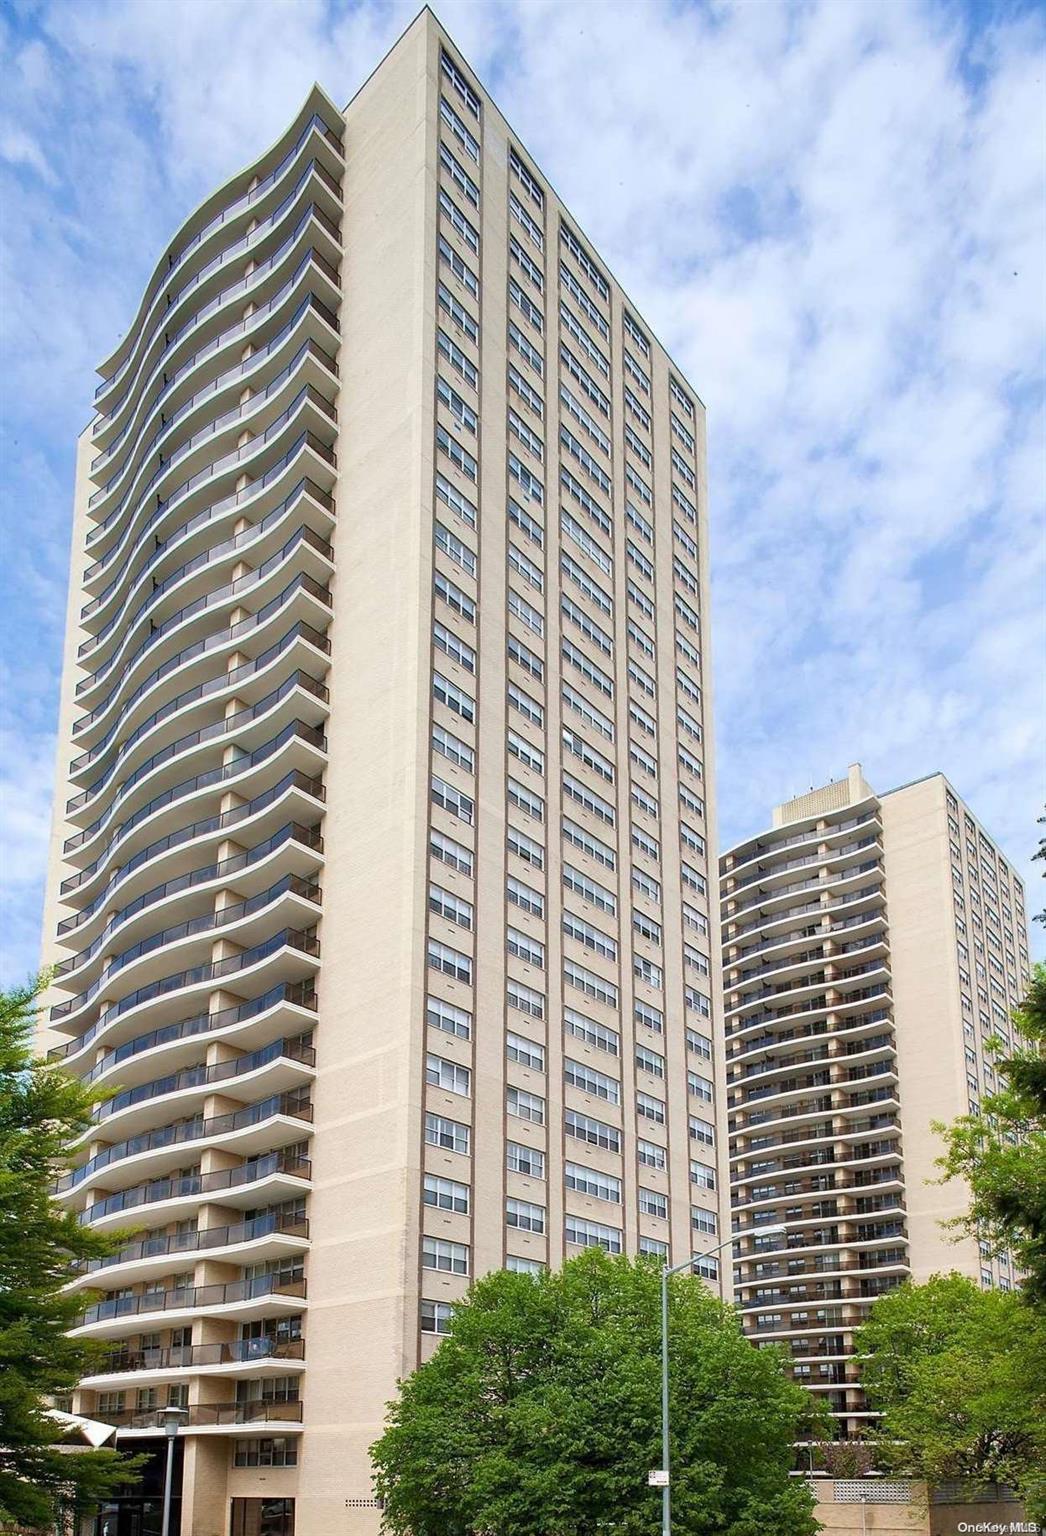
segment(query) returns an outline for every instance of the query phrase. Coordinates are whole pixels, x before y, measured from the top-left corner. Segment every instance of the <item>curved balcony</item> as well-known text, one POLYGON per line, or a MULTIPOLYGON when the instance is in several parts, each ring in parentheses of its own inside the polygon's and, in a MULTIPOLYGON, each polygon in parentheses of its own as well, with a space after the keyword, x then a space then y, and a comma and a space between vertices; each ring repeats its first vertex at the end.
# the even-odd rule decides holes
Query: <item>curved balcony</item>
MULTIPOLYGON (((101 1197, 78 1213, 78 1221, 104 1230, 126 1225, 129 1212, 136 1212, 135 1221, 160 1225, 192 1215, 201 1204, 215 1201, 224 1207, 256 1207, 260 1199, 273 1203, 307 1191, 311 1177, 311 1159, 293 1150, 280 1150, 255 1157, 236 1167, 202 1173, 197 1171, 153 1180, 101 1197)), ((106 1266, 107 1261, 95 1260, 86 1265, 87 1274, 106 1266)))
POLYGON ((783 859, 768 857, 756 869, 741 873, 730 870, 726 875, 727 888, 722 898, 727 904, 756 882, 770 890, 777 890, 777 880, 788 878, 797 868, 820 867, 831 875, 832 867, 863 855, 866 850, 875 847, 881 857, 881 827, 877 824, 877 830, 868 835, 832 846, 832 838, 828 833, 817 840, 825 845, 809 853, 783 859))
POLYGON ((93 771, 99 775, 82 793, 95 795, 105 788, 115 775, 143 755, 135 750, 144 740, 155 749, 172 735, 190 709, 195 720, 224 719, 222 711, 234 698, 241 708, 258 703, 262 695, 269 696, 279 666, 320 682, 306 667, 314 666, 323 671, 331 648, 326 636, 299 622, 260 654, 231 669, 215 672, 212 665, 204 680, 176 694, 170 695, 134 727, 125 719, 115 724, 104 742, 75 761, 70 770, 70 780, 82 782, 93 771))
MULTIPOLYGON (((286 848, 288 872, 304 876, 315 872, 317 855, 322 856, 322 838, 317 827, 308 828, 289 821, 268 837, 241 852, 173 877, 140 893, 111 915, 105 927, 95 938, 95 944, 151 907, 188 891, 215 884, 217 888, 234 873, 251 870, 257 879, 265 873, 262 867, 281 849, 286 848)), ((85 926, 96 927, 121 882, 118 878, 109 884, 94 900, 59 924, 58 935, 75 932, 79 938, 88 936, 85 926)), ((56 975, 72 969, 79 957, 72 957, 57 968, 56 975)), ((121 873, 125 879, 135 872, 121 873)))
POLYGON ((746 1289, 763 1285, 769 1280, 780 1285, 789 1285, 794 1281, 804 1283, 810 1277, 841 1275, 848 1278, 862 1274, 907 1271, 909 1267, 906 1251, 903 1247, 862 1251, 854 1258, 848 1258, 838 1251, 825 1250, 815 1256, 796 1259, 782 1249, 766 1258, 750 1250, 738 1264, 738 1268, 755 1268, 755 1274, 735 1276, 735 1284, 746 1289))
POLYGON ((133 1339, 157 1320, 180 1329, 202 1319, 280 1324, 304 1311, 313 1044, 320 970, 321 873, 335 506, 343 150, 329 128, 340 117, 318 90, 278 146, 191 216, 147 287, 132 325, 106 365, 93 426, 73 734, 60 900, 58 994, 49 1023, 71 1037, 49 1054, 90 1082, 113 1086, 73 1153, 82 1160, 59 1179, 54 1195, 81 1223, 120 1235, 118 1251, 84 1267, 69 1289, 110 1288, 75 1331, 129 1342, 85 1381, 85 1391, 142 1389, 141 1413, 113 1415, 121 1436, 155 1435, 153 1383, 226 1375, 238 1401, 192 1407, 193 1433, 237 1433, 242 1423, 301 1422, 296 1380, 304 1365, 303 1344, 232 1340, 234 1325, 186 1346, 133 1339), (194 1281, 246 1273, 264 1274, 202 1286, 194 1281))
MULTIPOLYGON (((194 1059, 201 1048, 201 1035, 247 1051, 268 1041, 276 1030, 305 1032, 313 1026, 316 1010, 316 998, 310 982, 282 982, 256 998, 218 1010, 202 1012, 135 1036, 98 1056, 93 1065, 80 1073, 85 1083, 102 1082, 115 1074, 125 1088, 146 1081, 158 1066, 177 1071, 194 1059)), ((75 1069, 79 1057, 100 1039, 97 1029, 50 1050, 47 1059, 62 1060, 75 1069)), ((86 1058, 78 1064, 86 1067, 86 1058)))
MULTIPOLYGON (((163 521, 164 507, 149 520, 137 546, 146 557, 144 572, 148 567, 152 552, 179 547, 184 554, 194 549, 203 554, 226 527, 245 521, 263 522, 284 509, 284 504, 300 493, 304 481, 312 501, 319 501, 333 517, 333 499, 313 473, 319 467, 319 478, 333 485, 333 451, 307 431, 295 437, 289 448, 258 476, 254 476, 236 492, 222 496, 179 524, 163 540, 156 532, 150 543, 146 531, 163 521)), ((301 504, 303 521, 326 539, 333 521, 318 523, 307 501, 301 504)), ((93 673, 78 680, 75 695, 79 701, 98 686, 93 673)))
POLYGON ((175 1122, 108 1146, 57 1180, 53 1192, 59 1197, 76 1190, 96 1187, 100 1182, 97 1176, 107 1170, 148 1156, 148 1166, 158 1172, 180 1162, 186 1145, 198 1150, 222 1147, 242 1153, 271 1150, 282 1134, 278 1126, 268 1123, 284 1119, 283 1135, 284 1145, 300 1138, 312 1118, 311 1104, 293 1093, 274 1096, 221 1115, 175 1122))
MULTIPOLYGON (((238 534, 222 536, 221 522, 228 523, 236 507, 223 507, 224 517, 209 506, 146 545, 141 543, 97 595, 84 604, 80 622, 95 636, 104 636, 115 624, 131 622, 127 616, 145 577, 149 577, 149 591, 170 591, 184 576, 197 571, 229 551, 240 551, 251 546, 290 510, 291 497, 300 494, 302 476, 289 495, 238 534)), ((306 343, 293 365, 294 374, 290 381, 316 388, 320 368, 336 367, 312 341, 306 343)), ((329 534, 333 518, 309 518, 313 531, 329 534)), ((317 500, 333 514, 329 496, 316 485, 317 500)))
POLYGON ((105 1134, 136 1135, 159 1116, 170 1116, 171 1112, 198 1113, 217 1084, 227 1085, 229 1093, 237 1099, 256 1094, 268 1099, 310 1082, 314 1075, 315 1051, 308 1045, 295 1039, 279 1039, 233 1060, 207 1065, 203 1061, 119 1092, 96 1108, 88 1138, 98 1135, 97 1127, 105 1126, 105 1134))
MULTIPOLYGON (((775 930, 755 943, 740 949, 738 936, 728 942, 727 948, 737 952, 724 957, 724 975, 730 978, 727 986, 734 987, 745 978, 787 967, 792 963, 793 946, 829 943, 834 950, 846 947, 845 935, 853 934, 856 939, 868 935, 870 941, 885 943, 885 917, 882 911, 882 887, 877 884, 868 889, 867 897, 877 899, 868 911, 833 917, 831 908, 823 909, 819 903, 811 905, 817 921, 805 923, 795 928, 780 931, 778 924, 783 921, 792 921, 803 913, 795 910, 767 922, 765 928, 775 930)), ((749 932, 764 932, 764 925, 756 924, 749 932)))
MULTIPOLYGON (((247 636, 280 606, 286 605, 295 584, 312 583, 307 589, 323 607, 330 607, 327 583, 332 567, 330 547, 303 523, 285 543, 254 569, 207 592, 163 617, 148 615, 137 646, 131 650, 132 631, 123 636, 117 650, 91 678, 94 685, 105 681, 118 663, 123 663, 117 690, 139 680, 139 663, 172 638, 180 640, 180 649, 166 657, 166 663, 141 681, 143 688, 165 678, 198 655, 215 654, 227 646, 237 630, 247 636), (259 605, 252 614, 232 625, 220 610, 243 608, 245 599, 259 605), (297 574, 287 582, 290 571, 297 568, 297 574)), ((312 617, 327 617, 316 612, 312 617)))
MULTIPOLYGON (((165 824, 174 832, 185 819, 185 813, 193 807, 184 803, 214 798, 205 792, 219 785, 226 789, 249 790, 249 782, 261 765, 272 763, 274 770, 287 769, 286 759, 293 758, 293 766, 313 779, 318 777, 326 761, 326 739, 321 730, 300 720, 293 720, 267 742, 221 766, 206 770, 154 795, 114 828, 111 839, 100 859, 106 865, 117 850, 124 852, 123 843, 132 831, 140 828, 155 836, 166 837, 165 824)), ((111 819, 107 814, 95 824, 66 840, 63 850, 67 856, 82 849, 87 854, 111 819)), ((134 838, 136 853, 140 839, 134 838)))
POLYGON ((138 991, 149 985, 158 964, 169 963, 172 958, 191 958, 195 952, 209 953, 216 937, 247 945, 255 941, 276 915, 293 917, 306 924, 319 916, 321 893, 318 883, 293 875, 287 875, 254 896, 231 903, 216 911, 212 908, 199 915, 153 933, 106 959, 95 978, 83 991, 68 1000, 70 1013, 79 1013, 99 994, 110 991, 113 977, 120 975, 122 982, 138 979, 141 984, 138 991))
POLYGON ((749 935, 768 935, 764 941, 768 947, 776 942, 773 931, 781 924, 794 922, 796 918, 815 915, 847 916, 853 907, 860 907, 863 915, 886 904, 881 867, 874 864, 870 868, 878 873, 878 878, 866 881, 856 889, 851 887, 826 899, 819 895, 811 900, 810 893, 828 891, 829 883, 818 880, 804 882, 789 894, 787 903, 777 905, 775 900, 765 904, 757 900, 740 909, 722 914, 725 942, 730 945, 741 945, 749 935), (802 899, 798 905, 793 898, 798 894, 802 899))
POLYGON ((182 1380, 187 1376, 244 1376, 264 1374, 297 1374, 305 1369, 305 1342, 302 1338, 283 1340, 261 1337, 226 1342, 127 1349, 111 1352, 100 1369, 81 1380, 81 1387, 99 1390, 129 1386, 135 1387, 182 1380))
MULTIPOLYGON (((107 676, 117 660, 123 659, 124 665, 131 665, 140 653, 153 645, 175 627, 186 614, 201 611, 196 605, 190 604, 174 613, 156 617, 152 612, 155 603, 163 610, 192 571, 184 571, 155 595, 150 587, 134 612, 125 616, 118 613, 100 633, 81 643, 77 657, 85 663, 89 655, 95 668, 90 675, 92 688, 107 676), (144 616, 150 618, 145 645, 138 636, 144 616)), ((321 396, 314 396, 307 385, 275 425, 279 431, 298 425, 296 420, 305 406, 312 406, 321 396)), ((264 438, 254 438, 219 464, 220 468, 232 462, 232 468, 244 456, 264 445, 264 438)), ((330 562, 326 541, 304 526, 298 536, 317 549, 330 562)), ((308 447, 315 452, 317 443, 326 454, 331 452, 315 435, 300 435, 295 437, 295 448, 308 447)), ((268 571, 278 562, 278 551, 274 551, 259 569, 268 571)), ((206 608, 222 599, 215 593, 206 608)), ((132 593, 129 602, 140 599, 140 593, 132 593)), ((208 476, 216 466, 211 464, 203 473, 208 476)), ((320 577, 324 568, 316 568, 313 574, 320 577)), ((280 468, 284 467, 285 456, 280 457, 280 468)))
MULTIPOLYGON (((86 603, 81 612, 81 623, 96 629, 107 609, 122 597, 121 612, 126 609, 128 596, 147 575, 158 585, 162 583, 169 587, 177 577, 173 569, 173 560, 180 558, 184 568, 195 569, 193 552, 212 558, 227 546, 240 549, 257 537, 259 529, 266 532, 289 510, 306 483, 303 476, 286 498, 244 531, 237 545, 228 537, 217 545, 207 542, 209 533, 220 531, 218 525, 231 520, 232 514, 241 512, 242 501, 226 505, 221 501, 181 523, 162 538, 156 537, 147 546, 141 543, 95 596, 86 603)), ((317 485, 310 485, 313 497, 332 516, 308 519, 314 531, 327 535, 333 523, 333 504, 328 494, 317 485)), ((320 363, 332 372, 337 366, 315 342, 307 341, 304 355, 320 363)), ((307 383, 316 383, 306 375, 307 383)), ((109 574, 98 570, 99 576, 109 574)))
MULTIPOLYGON (((250 355, 227 364, 222 345, 204 347, 202 356, 194 352, 173 374, 165 373, 165 380, 147 404, 142 396, 121 431, 92 463, 91 474, 96 477, 110 465, 117 449, 134 434, 139 440, 149 433, 156 434, 183 420, 205 401, 238 380, 247 379, 266 367, 272 357, 282 355, 294 334, 296 325, 313 299, 330 313, 334 312, 331 304, 323 304, 319 295, 310 293, 298 307, 290 321, 282 324, 267 340, 254 341, 250 355)), ((321 258, 317 261, 321 271, 330 277, 321 258)), ((149 447, 155 444, 155 434, 150 440, 149 447)))
MULTIPOLYGON (((268 1401, 259 1400, 228 1404, 198 1404, 190 1406, 185 1419, 179 1421, 181 1434, 242 1434, 244 1426, 278 1425, 280 1435, 301 1431, 302 1405, 300 1401, 268 1401)), ((116 1424, 118 1441, 155 1436, 163 1432, 164 1417, 160 1409, 143 1412, 123 1410, 102 1415, 103 1422, 116 1424)), ((99 1417, 99 1410, 91 1409, 92 1417, 99 1417)))
MULTIPOLYGON (((242 493, 259 489, 284 460, 303 431, 311 432, 319 459, 317 465, 302 470, 328 490, 333 486, 332 410, 322 390, 312 383, 303 387, 286 408, 240 447, 215 454, 190 476, 170 486, 166 496, 136 500, 135 511, 116 528, 104 553, 98 550, 94 576, 107 575, 117 560, 129 561, 139 552, 149 553, 155 539, 164 537, 174 513, 190 518, 220 503, 231 506, 237 480, 246 477, 255 484, 240 488, 242 493)), ((266 419, 263 411, 257 425, 266 419)))
POLYGON ((733 875, 755 860, 776 858, 782 852, 805 845, 817 846, 874 823, 881 831, 881 818, 877 801, 866 800, 861 807, 840 820, 832 820, 830 814, 820 814, 807 818, 813 824, 778 838, 775 833, 763 833, 757 838, 735 846, 724 854, 728 875, 733 875))
POLYGON ((142 714, 137 706, 149 696, 155 712, 187 692, 183 685, 199 674, 204 674, 204 684, 218 675, 228 677, 232 673, 214 674, 214 659, 234 648, 260 668, 292 634, 300 634, 325 658, 331 648, 325 634, 303 619, 287 618, 285 634, 262 651, 261 646, 269 637, 268 621, 290 601, 294 593, 285 589, 276 602, 251 615, 251 623, 240 622, 176 652, 151 671, 137 687, 128 694, 125 675, 105 701, 91 714, 81 718, 90 724, 101 720, 113 706, 119 695, 123 694, 118 716, 104 736, 98 737, 88 757, 94 758, 115 740, 120 730, 128 727, 142 714))
MULTIPOLYGON (((186 493, 186 487, 197 484, 196 477, 222 461, 223 437, 231 445, 249 431, 254 442, 265 437, 285 415, 302 390, 309 390, 321 414, 334 409, 327 397, 336 391, 335 365, 332 358, 325 364, 322 349, 306 344, 281 368, 262 381, 243 399, 229 386, 235 402, 217 413, 203 408, 217 404, 211 396, 201 403, 197 415, 201 422, 191 434, 178 433, 178 442, 169 442, 166 456, 160 448, 141 462, 138 473, 114 510, 113 522, 133 506, 140 507, 155 493, 158 503, 171 506, 186 493), (145 477, 154 458, 157 462, 149 477, 145 477), (174 488, 161 495, 173 480, 174 488)), ((158 439, 174 436, 176 423, 167 423, 159 430, 158 439)))
POLYGON ((144 338, 139 371, 111 416, 106 418, 105 441, 90 465, 90 480, 106 493, 123 474, 133 472, 148 444, 147 437, 161 407, 161 417, 182 415, 187 401, 210 387, 225 363, 215 339, 224 335, 222 310, 239 308, 235 300, 249 293, 253 302, 266 302, 283 290, 288 265, 301 263, 303 250, 308 249, 319 270, 318 295, 332 309, 339 301, 338 260, 341 252, 338 213, 324 207, 326 185, 311 167, 279 210, 247 237, 250 250, 239 263, 238 279, 229 266, 215 265, 201 284, 185 289, 163 314, 164 326, 144 338), (194 350, 186 356, 186 338, 190 338, 194 350))
POLYGON ((211 1261, 237 1264, 279 1262, 298 1259, 308 1247, 308 1224, 303 1218, 276 1211, 264 1211, 248 1220, 205 1229, 170 1233, 153 1232, 125 1245, 106 1259, 97 1261, 67 1286, 68 1290, 96 1290, 99 1284, 127 1286, 152 1283, 152 1277, 166 1275, 176 1263, 183 1268, 201 1256, 211 1261))
MULTIPOLYGON (((93 916, 130 880, 129 896, 136 890, 141 890, 155 877, 157 861, 163 861, 170 878, 186 871, 204 847, 235 825, 242 835, 264 836, 286 819, 295 825, 313 819, 313 813, 322 806, 326 794, 321 780, 293 769, 272 786, 241 805, 179 827, 167 835, 141 847, 110 873, 104 887, 100 880, 110 867, 113 844, 97 860, 61 882, 60 893, 64 899, 79 891, 88 904, 83 910, 93 916)), ((59 931, 63 935, 80 927, 80 914, 75 912, 63 919, 59 931)))
MULTIPOLYGON (((93 1022, 94 1038, 117 1044, 116 1035, 130 1034, 146 1007, 153 1018, 157 1014, 175 1016, 194 993, 211 991, 215 984, 235 977, 237 986, 269 980, 267 973, 277 968, 285 973, 285 980, 299 982, 313 974, 319 955, 319 943, 312 934, 283 930, 253 948, 225 958, 172 974, 140 988, 105 1008, 93 1022)), ((171 1019, 159 1018, 156 1027, 163 1027, 171 1019)), ((57 1022, 52 1008, 52 1023, 57 1022)))
MULTIPOLYGON (((153 804, 156 796, 173 779, 177 780, 192 757, 202 755, 200 750, 227 743, 246 754, 261 743, 269 732, 296 718, 303 705, 312 703, 312 714, 324 720, 329 695, 326 686, 304 671, 298 670, 253 705, 178 738, 140 762, 137 768, 114 788, 100 817, 84 829, 90 836, 107 826, 121 810, 130 810, 125 802, 153 804), (150 798, 132 793, 140 786, 153 790, 150 798)), ((69 820, 82 822, 95 813, 100 793, 109 786, 101 783, 67 801, 66 813, 69 820)))
POLYGON ((242 1321, 252 1321, 281 1311, 292 1314, 302 1311, 306 1301, 306 1282, 302 1279, 292 1279, 277 1273, 228 1283, 202 1286, 178 1286, 162 1290, 149 1290, 139 1294, 103 1298, 86 1309, 78 1325, 69 1331, 75 1336, 116 1336, 138 1333, 153 1319, 168 1327, 180 1326, 200 1316, 215 1316, 242 1321))
MULTIPOLYGON (((318 295, 335 305, 339 297, 338 263, 342 253, 340 228, 314 200, 282 214, 278 225, 262 231, 258 261, 244 260, 237 278, 229 271, 216 273, 216 280, 207 284, 207 294, 196 290, 182 306, 181 323, 175 328, 173 311, 171 323, 146 338, 133 378, 112 420, 126 424, 142 411, 147 395, 151 411, 164 395, 173 380, 206 381, 199 365, 223 347, 232 315, 248 306, 273 308, 273 300, 285 297, 307 261, 316 264, 318 295), (279 234, 284 234, 281 243, 266 256, 262 248, 279 234), (151 393, 158 377, 163 388, 157 394, 151 393)), ((96 534, 112 517, 112 508, 106 509, 122 471, 118 470, 88 498, 88 514, 104 520, 92 531, 96 534)))
POLYGON ((269 151, 206 198, 199 208, 185 220, 148 281, 136 313, 117 347, 99 369, 104 376, 95 391, 96 405, 107 413, 100 417, 103 426, 112 415, 113 407, 101 404, 133 365, 133 355, 151 314, 163 304, 175 279, 183 287, 188 274, 198 273, 218 256, 283 194, 282 184, 306 155, 321 165, 329 177, 336 179, 344 170, 341 116, 315 87, 295 123, 269 151), (276 162, 263 172, 270 161, 276 162))
MULTIPOLYGON (((845 869, 833 872, 825 879, 815 878, 776 887, 769 891, 759 891, 754 898, 735 905, 732 910, 724 914, 724 919, 732 923, 754 911, 777 910, 779 904, 786 904, 789 919, 797 914, 793 902, 796 897, 814 891, 828 895, 829 901, 842 905, 847 897, 854 899, 859 893, 849 891, 841 892, 839 888, 861 879, 867 887, 869 874, 876 871, 882 879, 881 859, 873 858, 845 869)), ((821 902, 819 907, 823 908, 829 903, 821 902)))
POLYGON ((888 972, 884 937, 871 935, 844 947, 838 947, 828 954, 821 948, 804 951, 789 958, 785 964, 772 963, 724 983, 730 1000, 727 1016, 732 1018, 768 999, 778 999, 810 987, 827 986, 846 981, 852 976, 878 969, 888 972), (858 955, 867 957, 863 965, 855 966, 853 962, 858 955))
MULTIPOLYGON (((155 456, 161 462, 179 451, 188 433, 210 418, 219 417, 260 376, 263 380, 281 360, 285 365, 293 349, 294 325, 306 312, 308 306, 299 300, 289 322, 278 309, 267 312, 273 323, 256 332, 249 356, 227 356, 226 328, 217 332, 218 345, 206 345, 189 355, 171 376, 166 374, 159 390, 148 402, 143 395, 121 433, 121 445, 127 449, 118 465, 105 453, 92 464, 91 477, 96 484, 108 470, 110 478, 94 492, 95 497, 113 497, 121 492, 119 506, 125 506, 148 460, 155 456)), ((338 302, 338 274, 313 246, 308 247, 308 259, 326 281, 318 284, 323 293, 308 292, 326 314, 328 324, 336 331, 335 308, 338 302)), ((290 251, 295 237, 282 248, 302 266, 302 254, 290 251)), ((285 281, 271 296, 284 295, 285 281)))
MULTIPOLYGON (((209 680, 215 674, 215 662, 235 651, 261 666, 260 658, 300 625, 303 635, 320 654, 319 663, 322 668, 329 653, 325 629, 317 629, 314 619, 326 626, 330 618, 331 590, 301 570, 266 602, 243 618, 177 650, 145 676, 134 691, 127 710, 133 719, 136 704, 148 695, 156 709, 178 697, 183 685, 193 679, 209 680)), ((122 674, 116 690, 128 692, 135 675, 133 666, 122 674)), ((265 588, 248 579, 243 584, 256 598, 264 595, 265 588)), ((275 586, 289 573, 283 559, 277 562, 275 586)), ((201 613, 206 605, 201 601, 192 610, 201 613)), ((299 541, 292 540, 292 554, 299 541)), ((232 598, 230 608, 239 606, 232 598)), ((222 589, 223 602, 228 590, 222 589)))

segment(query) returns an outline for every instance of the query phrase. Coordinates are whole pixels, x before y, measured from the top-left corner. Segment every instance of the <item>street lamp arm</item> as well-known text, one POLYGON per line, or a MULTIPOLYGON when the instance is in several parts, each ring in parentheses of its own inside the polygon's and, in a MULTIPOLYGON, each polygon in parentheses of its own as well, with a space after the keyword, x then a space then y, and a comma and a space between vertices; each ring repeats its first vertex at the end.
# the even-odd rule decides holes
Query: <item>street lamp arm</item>
POLYGON ((718 1245, 708 1250, 691 1254, 687 1259, 671 1267, 665 1266, 663 1273, 666 1277, 690 1268, 699 1260, 716 1255, 724 1248, 732 1244, 735 1237, 731 1234, 718 1245))

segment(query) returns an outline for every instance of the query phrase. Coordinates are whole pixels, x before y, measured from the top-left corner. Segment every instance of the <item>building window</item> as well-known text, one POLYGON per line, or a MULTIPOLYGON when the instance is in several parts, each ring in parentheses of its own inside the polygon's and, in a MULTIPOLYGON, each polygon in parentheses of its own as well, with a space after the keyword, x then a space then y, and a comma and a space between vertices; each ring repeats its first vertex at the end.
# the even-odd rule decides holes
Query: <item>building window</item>
POLYGON ((621 1204, 621 1179, 585 1165, 568 1162, 565 1165, 565 1188, 611 1203, 621 1204))
POLYGON ((428 1024, 433 1027, 466 1040, 470 1038, 472 1014, 466 1010, 429 995, 426 1006, 426 1016, 428 1024))
POLYGON ((508 1032, 506 1038, 507 1059, 540 1072, 545 1071, 545 1047, 513 1032, 508 1032))
POLYGON ((296 1466, 298 1462, 297 1440, 283 1437, 272 1438, 239 1440, 235 1441, 233 1464, 237 1467, 287 1467, 296 1466))
POLYGON ((431 1086, 439 1087, 445 1091, 465 1096, 469 1096, 471 1074, 469 1069, 429 1052, 426 1058, 426 1082, 431 1086))
POLYGON ((231 1513, 230 1536, 294 1536, 295 1522, 295 1502, 293 1498, 238 1498, 231 1499, 231 1513))
POLYGON ((566 1218, 565 1231, 565 1242, 585 1247, 598 1245, 610 1254, 620 1254, 622 1250, 622 1234, 620 1229, 616 1228, 568 1214, 566 1218))
POLYGON ((466 1125, 435 1113, 426 1113, 425 1122, 425 1139, 427 1144, 466 1155, 469 1153, 470 1139, 470 1128, 466 1125))
POLYGON ((452 1307, 451 1303, 422 1299, 420 1306, 420 1325, 422 1333, 437 1334, 448 1334, 450 1330, 452 1307))
POLYGON ((422 1267, 428 1269, 465 1276, 469 1273, 469 1251, 467 1246, 462 1244, 427 1236, 423 1238, 422 1253, 422 1267))
POLYGON ((545 1176, 545 1155, 543 1151, 510 1140, 507 1144, 506 1166, 508 1171, 543 1180, 545 1176))
POLYGON ((451 1211, 468 1215, 470 1204, 470 1191, 467 1185, 436 1175, 426 1174, 424 1179, 423 1204, 439 1209, 451 1211))
POLYGON ((641 1165, 663 1170, 666 1166, 667 1150, 663 1147, 644 1139, 637 1139, 637 1160, 641 1165))
POLYGON ((506 1091, 506 1109, 508 1114, 540 1125, 545 1122, 545 1098, 510 1085, 506 1091))
POLYGON ((514 1255, 507 1255, 505 1267, 507 1271, 532 1275, 540 1275, 546 1268, 545 1264, 540 1260, 514 1255))
POLYGON ((665 1194, 642 1187, 639 1188, 639 1208, 641 1213, 667 1220, 668 1210, 668 1202, 665 1194))
POLYGON ((506 1202, 506 1223, 509 1227, 541 1234, 545 1232, 545 1207, 510 1197, 506 1202))

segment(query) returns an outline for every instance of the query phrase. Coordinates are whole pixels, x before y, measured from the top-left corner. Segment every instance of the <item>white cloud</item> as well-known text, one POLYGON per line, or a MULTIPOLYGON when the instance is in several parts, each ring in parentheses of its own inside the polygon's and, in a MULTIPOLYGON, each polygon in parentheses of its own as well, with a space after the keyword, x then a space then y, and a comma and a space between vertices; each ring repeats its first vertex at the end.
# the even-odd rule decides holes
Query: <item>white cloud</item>
MULTIPOLYGON (((860 0, 691 6, 617 0, 448 0, 440 14, 528 146, 709 405, 715 593, 713 631, 723 840, 731 841, 766 821, 771 803, 860 759, 880 788, 942 767, 1016 860, 1030 853, 1043 786, 1043 313, 1043 24, 1035 12, 1002 14, 971 35, 952 6, 860 0)), ((18 440, 10 457, 21 500, 49 554, 16 562, 27 605, 38 615, 64 558, 72 436, 89 414, 90 370, 128 322, 150 268, 180 217, 282 130, 314 77, 345 101, 411 16, 399 0, 330 9, 319 0, 213 0, 205 6, 85 0, 76 7, 43 3, 31 37, 8 27, 3 46, 9 127, 0 147, 18 166, 9 189, 5 349, 18 440)), ((45 627, 16 641, 17 690, 33 732, 24 771, 41 772, 61 618, 49 598, 45 627)), ((42 823, 15 798, 10 816, 22 844, 18 873, 40 866, 42 823)))

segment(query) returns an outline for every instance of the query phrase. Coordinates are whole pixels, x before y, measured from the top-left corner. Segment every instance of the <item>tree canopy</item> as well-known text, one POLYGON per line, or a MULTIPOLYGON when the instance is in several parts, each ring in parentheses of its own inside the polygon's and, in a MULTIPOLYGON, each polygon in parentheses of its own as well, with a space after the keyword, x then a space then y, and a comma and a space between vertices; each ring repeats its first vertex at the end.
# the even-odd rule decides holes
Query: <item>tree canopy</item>
POLYGON ((1013 1484, 1024 1494, 1030 1515, 1040 1518, 1046 1511, 1046 1323, 1013 1292, 987 1291, 966 1277, 953 1272, 919 1285, 907 1284, 877 1299, 855 1341, 870 1406, 882 1414, 877 1446, 880 1464, 936 1482, 952 1478, 1013 1484))
POLYGON ((936 1126, 945 1138, 946 1154, 939 1160, 945 1179, 964 1177, 970 1189, 970 1209, 957 1225, 999 1250, 1010 1249, 1018 1266, 1026 1272, 1023 1291, 1031 1305, 1046 1309, 1046 965, 1034 968, 1022 1007, 1014 1013, 1017 1046, 1010 1054, 997 1053, 996 1070, 1002 1086, 984 1097, 980 1114, 963 1116, 950 1126, 936 1126))
POLYGON ((36 1001, 44 978, 27 987, 0 993, 0 1521, 54 1530, 58 1510, 84 1511, 118 1483, 125 1483, 133 1467, 113 1450, 62 1452, 62 1427, 46 1415, 48 1397, 73 1387, 91 1358, 88 1347, 66 1335, 84 1306, 84 1295, 62 1291, 82 1260, 110 1252, 118 1238, 102 1236, 55 1205, 49 1195, 56 1173, 69 1164, 71 1142, 88 1127, 96 1096, 72 1076, 34 1057, 32 1043, 36 1001))
MULTIPOLYGON (((383 1434, 372 1448, 387 1530, 404 1536, 591 1536, 604 1530, 619 1536, 655 1536, 660 1529, 660 1493, 647 1485, 647 1471, 660 1466, 660 1272, 655 1259, 612 1258, 594 1248, 550 1274, 493 1273, 478 1281, 452 1315, 449 1331, 432 1358, 402 1383, 383 1434)), ((789 1477, 796 1441, 812 1429, 813 1399, 790 1380, 778 1351, 755 1349, 744 1337, 735 1314, 688 1274, 670 1281, 672 1523, 681 1536, 813 1536, 812 1498, 805 1481, 789 1477)))

